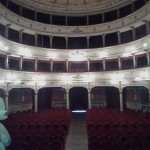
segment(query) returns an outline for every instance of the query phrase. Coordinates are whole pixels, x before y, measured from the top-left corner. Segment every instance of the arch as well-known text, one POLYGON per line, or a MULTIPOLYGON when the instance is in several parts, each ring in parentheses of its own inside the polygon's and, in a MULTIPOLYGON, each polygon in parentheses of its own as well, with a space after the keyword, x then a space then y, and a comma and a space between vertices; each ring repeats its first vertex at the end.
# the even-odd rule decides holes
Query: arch
POLYGON ((123 88, 123 98, 125 107, 127 108, 139 110, 143 109, 142 105, 144 105, 148 103, 149 103, 149 91, 147 87, 143 86, 127 86, 123 88))
POLYGON ((95 86, 97 87, 93 87, 91 90, 92 94, 92 103, 93 107, 104 107, 104 106, 109 108, 120 109, 120 105, 119 90, 118 88, 111 86, 95 86))
POLYGON ((17 111, 28 110, 32 110, 34 107, 34 90, 30 88, 14 88, 10 90, 9 93, 8 101, 9 107, 9 111, 17 111))
POLYGON ((88 108, 88 90, 84 87, 72 87, 69 91, 70 108, 72 110, 84 110, 88 108))
POLYGON ((66 107, 66 102, 65 98, 66 90, 64 88, 60 87, 44 87, 38 90, 38 110, 41 110, 53 107, 66 107))

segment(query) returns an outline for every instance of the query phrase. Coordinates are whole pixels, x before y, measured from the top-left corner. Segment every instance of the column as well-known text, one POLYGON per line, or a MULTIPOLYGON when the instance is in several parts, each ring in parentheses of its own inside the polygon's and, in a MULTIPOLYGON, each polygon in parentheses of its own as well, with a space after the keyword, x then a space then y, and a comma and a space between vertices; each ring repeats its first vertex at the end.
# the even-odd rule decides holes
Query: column
POLYGON ((87 14, 86 19, 87 21, 87 25, 89 25, 89 16, 87 14))
POLYGON ((69 91, 66 91, 66 108, 69 109, 70 109, 70 108, 69 95, 69 91))
POLYGON ((149 52, 147 52, 147 61, 148 67, 150 65, 150 61, 149 52))
POLYGON ((19 13, 21 17, 22 15, 22 6, 20 4, 19 9, 19 13))
POLYGON ((20 60, 19 66, 19 70, 23 70, 22 69, 23 57, 21 57, 20 60))
POLYGON ((8 110, 8 100, 9 94, 10 93, 6 92, 5 97, 5 106, 7 112, 8 110))
POLYGON ((118 38, 118 45, 122 44, 121 43, 121 36, 120 31, 117 32, 118 38))
POLYGON ((68 20, 66 15, 65 17, 65 21, 66 27, 68 24, 68 20))
POLYGON ((34 112, 37 112, 38 110, 38 94, 36 90, 34 93, 34 112))
POLYGON ((65 37, 66 43, 66 49, 68 49, 68 37, 65 37))
POLYGON ((22 38, 23 30, 25 29, 21 29, 19 33, 19 42, 22 43, 22 38))
POLYGON ((136 39, 135 30, 135 28, 133 26, 131 27, 132 31, 133 41, 136 39))
POLYGON ((103 47, 105 47, 105 36, 107 35, 103 34, 102 37, 103 43, 103 47))
POLYGON ((10 24, 7 24, 5 27, 5 38, 8 39, 8 32, 10 24))
POLYGON ((132 9, 132 12, 134 12, 135 8, 134 0, 131 5, 132 9))
POLYGON ((68 60, 66 60, 66 72, 68 72, 68 60))
POLYGON ((6 55, 5 64, 5 68, 8 69, 9 69, 9 63, 8 65, 9 55, 6 55))
POLYGON ((146 31, 147 35, 150 33, 149 22, 146 20, 142 21, 145 23, 146 27, 146 31))
POLYGON ((119 20, 120 16, 120 9, 117 9, 117 17, 119 20))
POLYGON ((88 69, 87 67, 89 73, 90 71, 90 60, 87 60, 87 65, 88 69))
POLYGON ((119 90, 120 98, 120 111, 123 111, 123 97, 122 90, 119 90))
POLYGON ((102 14, 102 23, 106 22, 105 21, 105 16, 103 12, 102 14))
POLYGON ((35 59, 34 70, 37 71, 37 59, 35 59))
POLYGON ((88 109, 91 109, 92 108, 91 101, 91 93, 89 89, 88 94, 88 109))
POLYGON ((51 60, 51 72, 53 72, 53 60, 51 60))
POLYGON ((37 21, 37 11, 34 11, 34 20, 37 21))
POLYGON ((38 44, 37 41, 38 35, 36 32, 35 37, 35 46, 39 45, 38 44))
POLYGON ((52 40, 53 36, 51 34, 50 36, 50 48, 52 48, 53 47, 52 42, 52 40))
POLYGON ((105 57, 104 59, 103 57, 103 71, 107 70, 106 69, 105 57))
POLYGON ((89 41, 90 37, 88 35, 87 37, 87 48, 89 48, 89 41))
POLYGON ((50 24, 52 24, 52 15, 50 15, 50 24))
POLYGON ((121 70, 121 58, 119 56, 118 61, 119 70, 121 70))
POLYGON ((134 53, 133 55, 133 65, 135 69, 136 67, 136 61, 134 53))

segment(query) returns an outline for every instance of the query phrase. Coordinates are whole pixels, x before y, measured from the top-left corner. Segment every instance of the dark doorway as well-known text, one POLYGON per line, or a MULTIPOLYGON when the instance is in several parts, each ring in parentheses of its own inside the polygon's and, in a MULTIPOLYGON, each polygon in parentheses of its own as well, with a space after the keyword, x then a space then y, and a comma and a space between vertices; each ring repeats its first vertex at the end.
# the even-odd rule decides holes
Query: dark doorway
POLYGON ((88 108, 88 92, 86 88, 82 87, 74 87, 70 89, 69 93, 70 107, 71 110, 84 110, 88 108))
POLYGON ((115 87, 113 87, 109 86, 111 87, 106 87, 106 95, 107 107, 109 108, 120 109, 120 103, 119 90, 115 87))
POLYGON ((48 87, 46 88, 41 88, 38 92, 38 110, 42 110, 48 108, 52 107, 51 106, 52 96, 52 88, 48 87))

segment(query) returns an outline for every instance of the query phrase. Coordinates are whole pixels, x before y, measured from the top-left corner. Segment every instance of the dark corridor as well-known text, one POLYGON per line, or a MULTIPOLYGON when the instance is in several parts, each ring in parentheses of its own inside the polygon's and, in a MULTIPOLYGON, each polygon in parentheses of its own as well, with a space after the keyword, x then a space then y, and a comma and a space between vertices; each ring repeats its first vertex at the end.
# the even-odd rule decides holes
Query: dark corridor
POLYGON ((84 110, 88 108, 88 92, 86 88, 80 87, 75 87, 71 88, 69 92, 70 106, 71 110, 84 110))

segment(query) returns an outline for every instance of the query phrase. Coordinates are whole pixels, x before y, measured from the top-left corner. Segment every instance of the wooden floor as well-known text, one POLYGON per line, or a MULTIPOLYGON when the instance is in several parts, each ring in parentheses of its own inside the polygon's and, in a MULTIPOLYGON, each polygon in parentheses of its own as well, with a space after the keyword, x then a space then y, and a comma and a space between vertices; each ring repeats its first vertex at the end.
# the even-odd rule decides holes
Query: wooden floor
POLYGON ((73 113, 72 117, 72 121, 68 137, 67 139, 66 148, 65 150, 88 150, 88 141, 87 132, 85 120, 85 113, 79 113, 81 114, 73 113))

